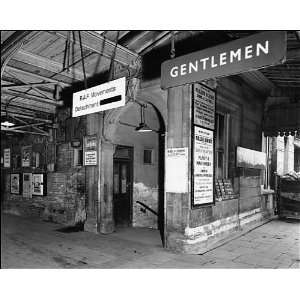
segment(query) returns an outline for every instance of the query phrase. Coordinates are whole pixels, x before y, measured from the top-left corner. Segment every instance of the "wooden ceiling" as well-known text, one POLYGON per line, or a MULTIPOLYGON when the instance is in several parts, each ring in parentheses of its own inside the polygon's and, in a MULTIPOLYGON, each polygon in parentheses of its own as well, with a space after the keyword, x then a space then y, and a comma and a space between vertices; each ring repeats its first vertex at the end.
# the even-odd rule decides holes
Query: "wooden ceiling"
MULTIPOLYGON (((213 45, 239 38, 255 33, 254 31, 164 31, 137 30, 133 31, 1 31, 1 118, 11 116, 19 128, 19 132, 30 130, 32 134, 46 134, 47 130, 54 118, 57 109, 62 103, 60 96, 63 89, 80 89, 86 81, 90 87, 103 80, 103 76, 111 69, 116 73, 125 72, 131 76, 139 76, 142 66, 143 58, 153 51, 164 47, 168 49, 171 48, 171 37, 174 36, 175 46, 179 41, 192 40, 197 45, 198 41, 208 40, 213 45), (33 127, 29 124, 39 124, 33 127)), ((241 75, 244 79, 254 86, 259 92, 267 94, 271 88, 275 87, 300 91, 300 31, 289 31, 287 44, 288 50, 287 62, 282 65, 271 67, 258 71, 245 73, 241 75)), ((0 127, 2 133, 4 128, 0 127)))

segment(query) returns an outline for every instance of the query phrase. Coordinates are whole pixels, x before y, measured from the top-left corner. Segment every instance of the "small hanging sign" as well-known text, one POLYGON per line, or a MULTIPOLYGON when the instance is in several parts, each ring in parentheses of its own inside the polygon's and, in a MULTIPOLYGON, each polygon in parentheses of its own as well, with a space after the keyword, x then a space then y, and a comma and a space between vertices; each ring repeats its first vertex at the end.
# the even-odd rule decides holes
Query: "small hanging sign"
POLYGON ((126 78, 122 76, 122 78, 105 83, 88 89, 77 92, 73 94, 73 103, 72 116, 77 117, 110 109, 119 107, 125 105, 126 85, 126 78))

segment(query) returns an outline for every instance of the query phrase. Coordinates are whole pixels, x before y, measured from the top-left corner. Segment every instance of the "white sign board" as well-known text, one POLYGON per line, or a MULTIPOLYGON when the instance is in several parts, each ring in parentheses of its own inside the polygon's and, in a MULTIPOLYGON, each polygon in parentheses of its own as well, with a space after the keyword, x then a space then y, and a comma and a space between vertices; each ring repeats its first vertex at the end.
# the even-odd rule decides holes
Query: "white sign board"
POLYGON ((10 148, 6 148, 5 150, 4 148, 4 168, 10 168, 11 162, 11 152, 10 148))
POLYGON ((166 173, 165 171, 166 192, 175 193, 188 193, 188 148, 170 148, 166 150, 166 173))
POLYGON ((199 205, 204 204, 213 203, 214 199, 214 146, 213 131, 198 127, 194 126, 194 144, 193 153, 194 157, 193 174, 193 205, 199 205))
POLYGON ((84 164, 85 166, 92 165, 97 165, 97 151, 85 151, 84 156, 84 164))
POLYGON ((193 86, 194 120, 194 124, 197 125, 213 130, 214 130, 215 124, 215 92, 212 90, 200 84, 194 84, 193 86))
POLYGON ((72 116, 76 117, 89 114, 94 113, 101 111, 107 110, 125 105, 126 85, 126 78, 122 76, 122 78, 115 80, 84 90, 77 92, 73 94, 73 101, 72 116))

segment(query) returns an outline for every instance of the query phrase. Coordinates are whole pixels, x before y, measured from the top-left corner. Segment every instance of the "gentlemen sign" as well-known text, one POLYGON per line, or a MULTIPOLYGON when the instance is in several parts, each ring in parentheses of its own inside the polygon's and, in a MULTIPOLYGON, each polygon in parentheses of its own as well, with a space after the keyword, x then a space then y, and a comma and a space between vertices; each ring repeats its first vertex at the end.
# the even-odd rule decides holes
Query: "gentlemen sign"
POLYGON ((189 83, 198 82, 206 79, 231 75, 240 73, 264 67, 285 62, 286 52, 286 31, 268 31, 249 36, 249 37, 238 39, 230 42, 175 58, 164 62, 161 68, 161 87, 164 89, 189 83))
POLYGON ((73 94, 73 105, 72 116, 76 117, 93 113, 110 109, 126 105, 125 104, 125 89, 126 81, 125 77, 119 79, 84 90, 73 94))

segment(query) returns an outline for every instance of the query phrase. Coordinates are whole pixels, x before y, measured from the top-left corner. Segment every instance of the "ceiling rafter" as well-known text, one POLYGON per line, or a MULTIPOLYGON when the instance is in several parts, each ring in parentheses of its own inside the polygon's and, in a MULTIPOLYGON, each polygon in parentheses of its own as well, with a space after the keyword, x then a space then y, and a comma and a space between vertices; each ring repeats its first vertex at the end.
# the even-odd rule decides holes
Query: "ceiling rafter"
MULTIPOLYGON (((101 35, 96 32, 90 31, 83 31, 82 34, 82 45, 84 49, 88 49, 96 53, 109 59, 111 59, 113 54, 116 43, 115 43, 101 35), (89 43, 87 43, 86 39, 89 39, 89 43)), ((138 54, 124 47, 117 43, 116 53, 116 57, 115 55, 114 61, 124 66, 130 66, 135 69, 135 65, 140 59, 138 54)), ((65 39, 69 38, 68 37, 68 33, 63 31, 56 32, 48 31, 65 39)), ((71 37, 71 41, 79 46, 79 41, 72 38, 71 37)))
POLYGON ((47 70, 56 74, 58 74, 62 75, 71 79, 80 80, 82 80, 84 77, 83 73, 79 70, 73 67, 70 67, 70 72, 62 71, 64 68, 63 63, 58 62, 39 55, 34 54, 21 49, 17 53, 14 57, 13 59, 32 66, 35 67, 47 70))
POLYGON ((33 100, 38 102, 45 103, 51 105, 58 106, 62 106, 63 102, 64 101, 54 101, 44 98, 34 95, 31 94, 21 93, 18 91, 7 90, 3 90, 2 93, 5 94, 12 96, 18 97, 26 99, 33 100))

